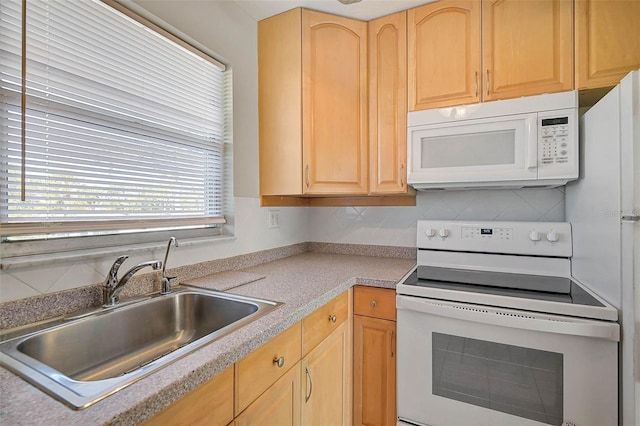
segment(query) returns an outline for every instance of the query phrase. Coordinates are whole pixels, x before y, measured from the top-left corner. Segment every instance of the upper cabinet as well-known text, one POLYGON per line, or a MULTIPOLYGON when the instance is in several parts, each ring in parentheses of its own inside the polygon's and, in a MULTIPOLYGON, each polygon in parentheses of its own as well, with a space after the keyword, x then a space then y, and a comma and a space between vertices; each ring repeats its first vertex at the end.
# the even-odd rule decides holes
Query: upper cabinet
POLYGON ((303 174, 302 153, 302 62, 301 9, 295 9, 258 23, 258 66, 259 94, 258 98, 259 118, 259 149, 260 191, 261 195, 302 195, 302 178, 303 174))
POLYGON ((406 141, 407 87, 406 83, 407 67, 407 35, 406 28, 407 12, 398 13, 380 18, 369 22, 369 151, 370 155, 369 172, 370 194, 406 193, 406 141))
POLYGON ((640 68, 640 1, 636 0, 576 0, 575 26, 576 42, 576 89, 587 89, 605 87, 616 85, 628 72, 640 68))
POLYGON ((303 127, 304 194, 368 194, 367 115, 367 23, 355 20, 307 10, 302 10, 302 19, 303 127))
POLYGON ((259 22, 258 28, 260 163, 261 195, 368 194, 367 84, 367 23, 360 21, 302 9, 296 9, 259 22))
POLYGON ((481 5, 477 0, 443 0, 408 10, 408 60, 409 110, 413 111, 438 107, 479 102, 481 85, 481 5))
POLYGON ((484 71, 483 101, 573 90, 573 80, 573 2, 566 0, 483 0, 482 6, 483 67, 484 71))
POLYGON ((375 20, 369 23, 304 9, 295 9, 258 22, 260 192, 263 205, 301 205, 316 206, 339 205, 415 205, 415 193, 409 190, 406 183, 406 124, 407 100, 406 11, 375 20))
POLYGON ((442 0, 409 11, 408 27, 409 49, 409 110, 417 110, 569 90, 573 90, 573 2, 565 0, 486 0, 480 1, 442 0))

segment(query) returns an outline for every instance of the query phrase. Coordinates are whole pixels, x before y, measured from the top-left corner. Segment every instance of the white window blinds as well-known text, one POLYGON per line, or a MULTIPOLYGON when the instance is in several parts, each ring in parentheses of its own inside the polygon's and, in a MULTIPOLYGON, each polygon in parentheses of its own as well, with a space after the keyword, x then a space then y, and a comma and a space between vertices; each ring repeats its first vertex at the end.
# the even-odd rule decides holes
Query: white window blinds
POLYGON ((26 106, 25 171, 22 175, 21 101, 22 23, 22 0, 1 0, 0 5, 0 180, 0 215, 3 235, 36 232, 106 229, 139 229, 223 222, 223 154, 225 134, 225 73, 220 64, 197 55, 100 1, 27 0, 26 25, 26 106), (27 200, 20 200, 23 178, 27 200))

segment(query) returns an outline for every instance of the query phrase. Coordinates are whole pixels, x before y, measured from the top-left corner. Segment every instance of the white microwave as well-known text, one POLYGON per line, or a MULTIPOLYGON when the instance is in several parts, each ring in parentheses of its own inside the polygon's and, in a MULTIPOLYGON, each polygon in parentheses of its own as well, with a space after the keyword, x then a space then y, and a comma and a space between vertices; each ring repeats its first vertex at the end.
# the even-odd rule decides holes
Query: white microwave
POLYGON ((418 190, 441 189, 538 187, 558 187, 578 178, 578 91, 571 91, 461 106, 412 112, 408 113, 408 157, 407 182, 418 190))

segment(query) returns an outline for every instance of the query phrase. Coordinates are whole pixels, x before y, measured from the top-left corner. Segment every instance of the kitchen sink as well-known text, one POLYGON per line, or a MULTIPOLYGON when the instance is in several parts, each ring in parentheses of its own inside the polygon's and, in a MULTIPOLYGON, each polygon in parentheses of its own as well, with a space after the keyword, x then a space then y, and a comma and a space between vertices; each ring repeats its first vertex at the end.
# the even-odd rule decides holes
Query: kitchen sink
POLYGON ((169 294, 153 296, 137 302, 108 309, 100 309, 70 318, 57 319, 44 329, 16 336, 11 334, 0 343, 0 363, 39 388, 76 409, 85 408, 198 348, 250 322, 277 307, 279 303, 199 289, 182 287, 169 294))

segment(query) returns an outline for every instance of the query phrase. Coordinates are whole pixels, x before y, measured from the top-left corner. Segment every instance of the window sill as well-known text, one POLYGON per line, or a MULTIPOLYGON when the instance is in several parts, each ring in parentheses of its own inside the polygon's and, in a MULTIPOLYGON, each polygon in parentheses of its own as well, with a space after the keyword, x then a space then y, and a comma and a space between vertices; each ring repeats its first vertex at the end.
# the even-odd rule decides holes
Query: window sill
MULTIPOLYGON (((166 241, 135 244, 126 244, 119 246, 65 251, 54 253, 26 255, 11 257, 3 257, 0 261, 0 270, 5 270, 23 268, 44 265, 62 261, 67 262, 79 261, 116 255, 140 253, 160 249, 166 248, 166 241)), ((235 240, 237 237, 230 235, 218 235, 205 237, 180 239, 178 244, 182 247, 235 240)))

